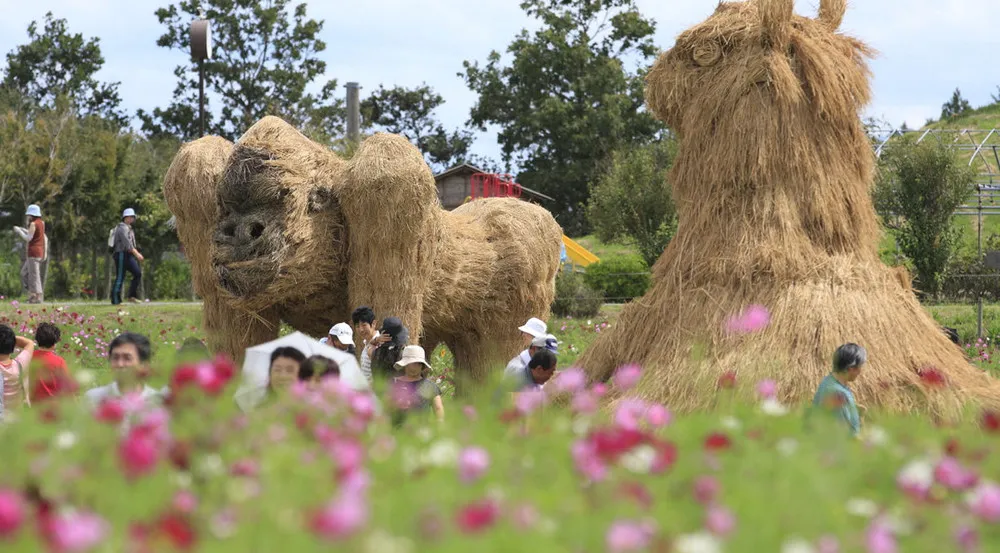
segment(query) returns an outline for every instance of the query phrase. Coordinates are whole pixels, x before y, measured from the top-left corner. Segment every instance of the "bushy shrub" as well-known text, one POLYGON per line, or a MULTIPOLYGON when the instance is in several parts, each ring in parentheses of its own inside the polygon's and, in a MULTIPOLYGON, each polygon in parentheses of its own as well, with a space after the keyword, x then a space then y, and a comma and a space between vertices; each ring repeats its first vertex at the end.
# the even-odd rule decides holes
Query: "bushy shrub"
POLYGON ((575 272, 561 271, 556 277, 556 298, 552 306, 552 312, 557 316, 588 317, 597 315, 603 302, 603 297, 601 293, 590 288, 585 282, 581 274, 575 272))
POLYGON ((88 288, 91 283, 92 276, 88 270, 78 270, 70 259, 57 260, 49 259, 45 286, 45 297, 50 298, 67 298, 78 299, 85 295, 84 290, 88 288))
POLYGON ((22 291, 22 287, 20 277, 20 269, 22 262, 17 250, 15 249, 13 240, 8 237, 0 241, 0 295, 7 297, 16 297, 20 295, 22 291))
POLYGON ((603 293, 604 297, 607 301, 622 302, 644 295, 650 283, 649 267, 643 259, 637 255, 605 257, 602 261, 587 266, 584 279, 588 286, 603 293))
POLYGON ((167 256, 157 266, 153 275, 153 298, 158 299, 185 299, 191 297, 191 271, 189 263, 177 257, 167 256))

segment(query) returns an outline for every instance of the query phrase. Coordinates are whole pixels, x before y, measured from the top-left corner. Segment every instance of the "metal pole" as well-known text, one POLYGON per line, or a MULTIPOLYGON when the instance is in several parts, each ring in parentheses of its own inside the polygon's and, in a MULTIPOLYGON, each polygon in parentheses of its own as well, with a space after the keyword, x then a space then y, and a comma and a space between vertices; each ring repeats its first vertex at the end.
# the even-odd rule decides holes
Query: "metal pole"
MULTIPOLYGON (((981 193, 978 198, 977 231, 977 243, 978 259, 982 260, 982 200, 981 193)), ((983 338, 983 303, 981 290, 977 282, 977 337, 983 338)))
POLYGON ((199 60, 199 109, 200 131, 200 136, 205 137, 205 116, 204 93, 204 60, 199 60))
POLYGON ((347 137, 350 142, 355 143, 360 139, 360 102, 359 98, 360 86, 358 82, 346 82, 347 96, 346 100, 347 108, 347 137))

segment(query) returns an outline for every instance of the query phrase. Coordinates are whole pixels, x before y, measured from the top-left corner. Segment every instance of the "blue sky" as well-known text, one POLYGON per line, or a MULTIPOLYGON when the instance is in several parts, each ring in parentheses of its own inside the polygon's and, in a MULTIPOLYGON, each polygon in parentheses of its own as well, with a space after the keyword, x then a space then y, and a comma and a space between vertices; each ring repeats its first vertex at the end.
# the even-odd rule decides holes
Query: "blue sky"
MULTIPOLYGON (((492 49, 503 50, 520 28, 535 26, 519 9, 517 0, 309 0, 310 16, 326 21, 322 36, 328 47, 320 56, 327 62, 327 76, 340 82, 359 81, 368 92, 380 84, 414 86, 426 81, 448 101, 439 110, 440 119, 449 127, 463 125, 476 98, 457 75, 464 60, 483 60, 492 49)), ((975 107, 987 103, 1000 81, 1000 73, 995 69, 1000 48, 1000 35, 995 29, 996 0, 854 0, 841 29, 864 40, 881 53, 872 63, 874 98, 867 115, 882 116, 894 125, 921 126, 927 117, 936 117, 956 85, 975 107)), ((106 61, 101 79, 122 82, 120 92, 129 112, 168 104, 174 84, 173 67, 183 62, 186 54, 156 47, 155 40, 163 31, 152 13, 167 0, 6 0, 0 24, 0 52, 6 53, 26 40, 26 26, 49 11, 68 20, 71 31, 99 37, 106 61)), ((657 21, 656 42, 669 49, 678 33, 709 16, 718 0, 636 0, 642 12, 657 21)), ((478 153, 498 158, 499 150, 494 133, 482 133, 473 148, 478 153)), ((796 1, 797 13, 814 16, 818 0, 796 1)))

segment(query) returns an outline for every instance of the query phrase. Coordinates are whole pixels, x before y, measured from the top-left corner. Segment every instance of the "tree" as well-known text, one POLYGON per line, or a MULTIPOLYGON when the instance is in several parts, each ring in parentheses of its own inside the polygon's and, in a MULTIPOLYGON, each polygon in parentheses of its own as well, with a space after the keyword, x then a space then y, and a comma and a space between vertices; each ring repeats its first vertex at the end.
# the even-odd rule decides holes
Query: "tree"
POLYGON ((667 183, 667 173, 676 154, 676 144, 672 139, 643 146, 624 149, 614 153, 609 168, 596 182, 591 190, 587 213, 588 219, 600 239, 605 242, 624 241, 635 243, 648 266, 652 267, 664 250, 676 230, 676 212, 667 183))
MULTIPOLYGON (((234 139, 262 117, 272 114, 281 117, 318 141, 329 142, 344 133, 344 101, 337 98, 337 80, 329 80, 314 93, 308 91, 326 71, 326 64, 316 56, 327 48, 319 37, 323 23, 307 17, 305 4, 298 4, 289 15, 289 0, 205 0, 201 1, 183 1, 155 11, 160 23, 166 26, 166 32, 156 41, 159 46, 186 52, 190 49, 189 23, 203 10, 206 17, 212 20, 213 42, 226 46, 213 52, 213 59, 204 62, 206 97, 206 132, 234 139), (217 112, 207 109, 213 96, 221 104, 217 112)), ((154 136, 168 135, 185 140, 199 137, 198 72, 194 62, 176 67, 177 84, 171 104, 165 108, 155 108, 152 113, 138 111, 143 131, 154 136)))
POLYGON ((98 81, 94 76, 105 64, 98 38, 85 39, 81 34, 69 34, 66 19, 55 19, 49 11, 45 16, 44 29, 39 34, 37 21, 30 23, 27 31, 30 41, 7 54, 7 66, 4 72, 3 87, 15 90, 30 108, 37 109, 55 109, 61 97, 69 98, 74 109, 78 109, 82 115, 99 115, 122 126, 127 123, 127 117, 119 108, 121 102, 118 92, 119 83, 106 83, 98 81))
POLYGON ((996 93, 992 93, 991 96, 993 103, 1000 103, 1000 86, 997 86, 997 90, 996 93))
POLYGON ((449 133, 434 115, 434 111, 444 103, 444 99, 425 83, 418 87, 411 89, 399 86, 387 89, 382 85, 361 103, 361 110, 365 128, 378 127, 384 131, 405 136, 415 144, 424 154, 429 164, 438 169, 445 169, 457 163, 468 161, 470 148, 473 137, 470 131, 462 129, 455 130, 449 133))
POLYGON ((962 96, 959 88, 956 88, 950 100, 942 105, 941 119, 944 120, 959 116, 972 109, 970 103, 964 98, 962 96))
POLYGON ((930 140, 918 143, 911 137, 904 137, 889 143, 883 151, 873 195, 875 206, 884 224, 895 236, 902 252, 913 264, 920 290, 927 295, 936 296, 940 293, 941 280, 954 253, 959 239, 959 232, 953 223, 953 213, 972 195, 976 171, 960 162, 946 146, 930 140))
POLYGON ((643 107, 644 70, 628 70, 625 59, 645 69, 658 51, 652 40, 655 24, 640 14, 633 0, 524 0, 520 7, 530 16, 541 21, 541 27, 532 34, 523 29, 506 49, 511 58, 509 65, 502 63, 500 53, 492 51, 483 66, 466 60, 462 77, 479 98, 470 113, 470 122, 484 132, 488 124, 500 126, 499 140, 507 166, 516 161, 520 168, 519 181, 556 199, 559 205, 553 206, 557 219, 570 235, 586 232, 585 206, 588 198, 588 185, 598 177, 600 165, 612 152, 632 144, 649 142, 663 128, 643 107))

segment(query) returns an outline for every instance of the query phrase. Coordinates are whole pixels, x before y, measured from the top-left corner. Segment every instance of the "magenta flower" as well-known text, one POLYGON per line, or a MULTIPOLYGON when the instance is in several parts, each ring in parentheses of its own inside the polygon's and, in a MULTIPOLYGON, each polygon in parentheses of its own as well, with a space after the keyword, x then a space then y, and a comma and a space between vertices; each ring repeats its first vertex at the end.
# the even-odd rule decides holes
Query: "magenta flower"
POLYGON ((488 453, 485 449, 478 447, 467 447, 460 452, 458 459, 458 469, 461 481, 465 483, 470 483, 480 478, 486 471, 490 464, 490 457, 488 453))
POLYGON ((641 368, 637 365, 626 365, 618 368, 613 375, 613 382, 616 387, 622 390, 627 390, 632 388, 638 383, 641 378, 641 368))
POLYGON ((707 508, 705 519, 705 526, 711 533, 721 537, 725 537, 732 533, 735 528, 736 522, 735 516, 727 508, 720 506, 714 505, 707 508))
POLYGON ((898 550, 896 539, 891 530, 886 524, 879 520, 876 520, 867 528, 865 541, 868 553, 896 553, 898 550))
POLYGON ((631 521, 616 521, 611 524, 606 534, 606 540, 607 550, 612 553, 626 553, 646 550, 649 546, 655 531, 650 524, 631 521))
POLYGON ((94 549, 103 542, 110 530, 109 524, 96 514, 84 512, 78 512, 54 517, 49 528, 48 539, 54 550, 63 553, 82 553, 94 549))
POLYGON ((984 482, 972 491, 969 500, 971 511, 982 520, 993 523, 1000 522, 1000 486, 991 482, 984 482))
POLYGON ((314 516, 311 522, 311 530, 320 537, 330 540, 341 540, 351 537, 365 526, 368 520, 368 507, 364 499, 356 494, 342 494, 328 504, 314 516))
POLYGON ((934 472, 934 477, 936 481, 952 490, 960 491, 970 489, 975 486, 978 480, 978 475, 962 466, 961 463, 952 457, 945 457, 936 466, 934 472))
POLYGON ((711 504, 719 494, 720 490, 720 486, 717 480, 711 476, 700 476, 695 481, 693 487, 693 492, 696 500, 700 503, 706 505, 711 504))
POLYGON ((740 335, 747 334, 759 331, 766 327, 770 321, 770 313, 764 306, 755 304, 746 308, 739 314, 729 318, 726 322, 725 327, 726 331, 730 334, 740 335))
POLYGON ((607 475, 608 469, 606 465, 602 462, 592 441, 588 439, 578 440, 571 446, 571 452, 576 469, 586 478, 593 482, 602 481, 607 475))
POLYGON ((20 495, 12 490, 0 489, 0 539, 13 537, 19 531, 24 519, 24 503, 20 495))
POLYGON ((562 372, 554 378, 552 384, 557 392, 562 393, 575 393, 584 389, 586 385, 586 377, 582 370, 578 368, 570 368, 562 372))
POLYGON ((128 477, 133 478, 153 472, 160 457, 160 452, 156 442, 148 433, 134 429, 120 442, 118 450, 119 461, 124 471, 128 477))
POLYGON ((774 399, 777 391, 777 385, 774 380, 766 379, 757 383, 757 394, 763 399, 774 399))
POLYGON ((660 428, 669 425, 672 419, 672 414, 666 407, 661 404, 651 404, 645 414, 645 419, 647 423, 654 428, 660 428))

